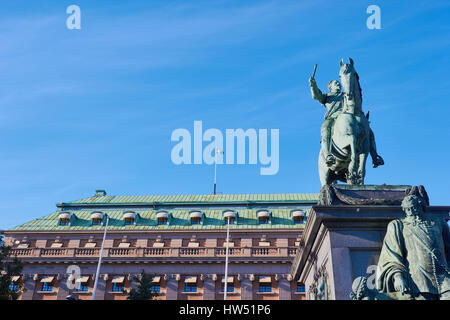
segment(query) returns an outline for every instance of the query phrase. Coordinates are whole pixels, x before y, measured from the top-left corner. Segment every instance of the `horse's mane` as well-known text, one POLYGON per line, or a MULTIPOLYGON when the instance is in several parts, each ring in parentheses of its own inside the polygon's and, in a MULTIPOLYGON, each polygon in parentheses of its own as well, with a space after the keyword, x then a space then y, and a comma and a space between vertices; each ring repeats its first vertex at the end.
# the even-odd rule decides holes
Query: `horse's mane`
POLYGON ((359 76, 357 72, 356 71, 355 69, 355 74, 357 82, 357 85, 359 90, 361 101, 362 104, 362 90, 360 85, 359 76))

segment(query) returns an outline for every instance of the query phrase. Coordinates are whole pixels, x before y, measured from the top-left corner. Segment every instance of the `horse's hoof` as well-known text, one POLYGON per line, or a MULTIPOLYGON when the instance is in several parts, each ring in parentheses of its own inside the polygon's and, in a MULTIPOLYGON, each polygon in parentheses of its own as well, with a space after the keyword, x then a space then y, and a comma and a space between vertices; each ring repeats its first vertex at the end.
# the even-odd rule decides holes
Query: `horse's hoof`
POLYGON ((376 156, 378 157, 374 160, 373 161, 373 168, 375 168, 381 165, 384 165, 384 161, 382 157, 380 156, 376 156))

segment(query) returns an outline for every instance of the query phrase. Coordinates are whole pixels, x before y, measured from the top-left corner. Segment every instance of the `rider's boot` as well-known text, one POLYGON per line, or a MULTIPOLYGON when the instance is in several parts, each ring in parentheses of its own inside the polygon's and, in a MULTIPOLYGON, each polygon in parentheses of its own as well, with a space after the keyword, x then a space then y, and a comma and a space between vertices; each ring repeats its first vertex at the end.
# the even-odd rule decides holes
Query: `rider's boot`
POLYGON ((384 161, 382 157, 378 155, 376 155, 374 159, 373 157, 373 168, 375 168, 381 165, 384 165, 384 161))
POLYGON ((372 130, 370 128, 370 154, 372 158, 373 168, 375 168, 381 165, 384 165, 384 161, 382 157, 378 155, 375 140, 374 135, 372 130))
POLYGON ((328 167, 330 167, 336 163, 336 158, 329 152, 329 148, 326 142, 324 145, 324 151, 325 161, 328 167))

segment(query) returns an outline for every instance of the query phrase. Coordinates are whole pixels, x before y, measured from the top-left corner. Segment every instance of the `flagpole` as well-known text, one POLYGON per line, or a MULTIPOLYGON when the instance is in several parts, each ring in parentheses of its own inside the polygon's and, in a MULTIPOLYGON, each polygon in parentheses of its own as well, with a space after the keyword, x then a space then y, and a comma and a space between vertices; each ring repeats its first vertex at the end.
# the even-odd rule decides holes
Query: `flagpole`
POLYGON ((227 229, 226 248, 226 253, 225 270, 225 274, 224 293, 224 300, 227 300, 228 274, 228 267, 229 249, 229 231, 230 221, 230 217, 227 217, 227 229))
POLYGON ((92 300, 95 300, 95 297, 98 283, 98 279, 101 265, 104 248, 105 241, 106 237, 107 230, 109 219, 108 214, 106 217, 106 223, 103 238, 100 254, 98 263, 96 273, 93 291, 92 298, 92 300))
POLYGON ((215 153, 215 158, 214 175, 214 189, 213 194, 216 195, 216 179, 217 163, 217 157, 218 151, 216 146, 215 153))
POLYGON ((217 165, 217 156, 218 154, 223 152, 223 151, 217 148, 217 145, 215 149, 215 153, 214 170, 214 189, 213 194, 216 195, 216 181, 217 165))

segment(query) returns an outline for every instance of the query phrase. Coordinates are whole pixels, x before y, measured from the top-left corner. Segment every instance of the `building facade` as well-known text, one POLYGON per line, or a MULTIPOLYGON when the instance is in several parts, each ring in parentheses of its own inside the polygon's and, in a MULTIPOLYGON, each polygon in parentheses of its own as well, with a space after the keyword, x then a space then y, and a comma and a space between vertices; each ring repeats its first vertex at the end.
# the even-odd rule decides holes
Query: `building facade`
POLYGON ((66 299, 70 294, 78 299, 91 299, 106 223, 108 224, 95 300, 120 300, 128 298, 127 292, 136 285, 135 277, 143 271, 153 275, 153 290, 159 294, 155 299, 180 300, 223 300, 226 281, 228 300, 305 300, 304 286, 292 278, 290 271, 311 206, 317 202, 318 194, 268 194, 157 196, 108 196, 104 190, 98 190, 94 196, 76 201, 57 204, 57 211, 4 232, 5 245, 13 246, 13 254, 25 263, 22 276, 12 278, 11 286, 22 282, 20 299, 47 300, 66 299), (228 276, 225 280, 226 237, 228 224, 230 232, 228 276))

